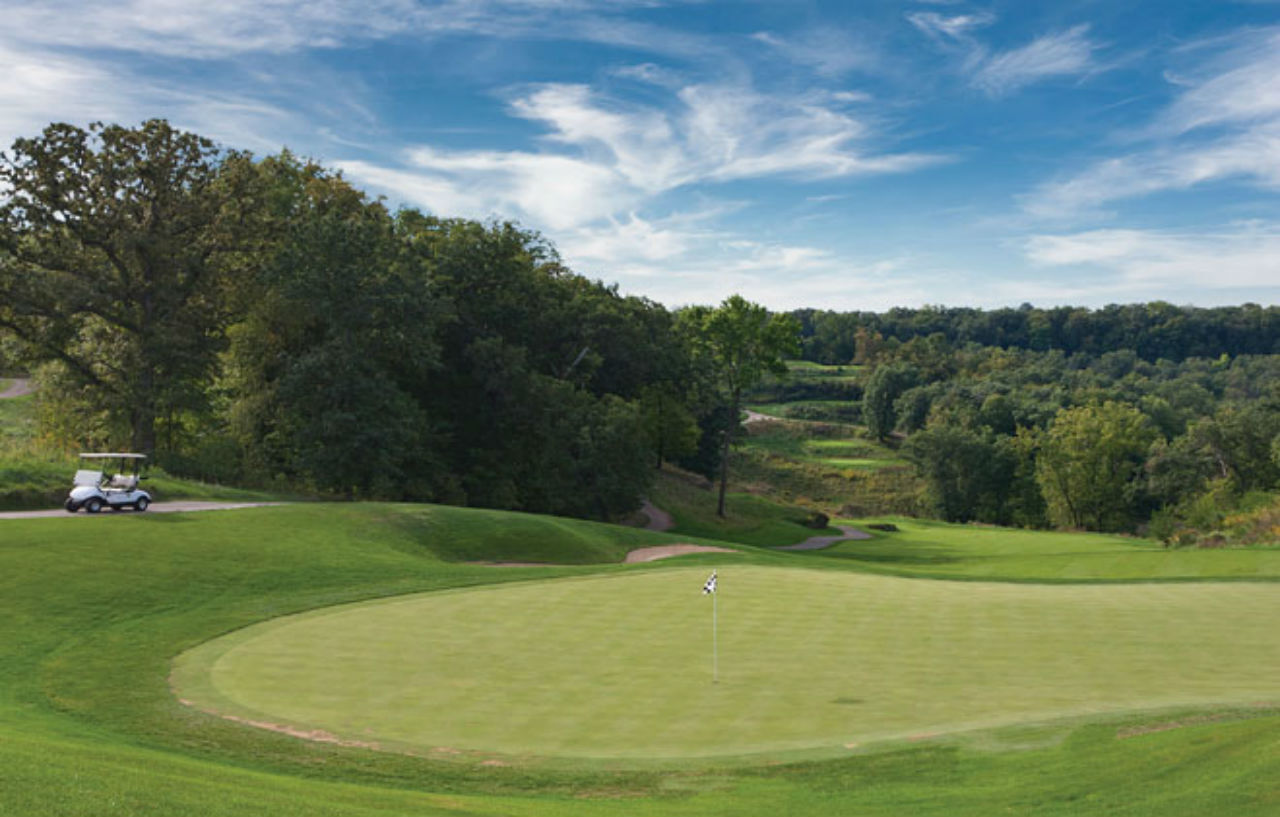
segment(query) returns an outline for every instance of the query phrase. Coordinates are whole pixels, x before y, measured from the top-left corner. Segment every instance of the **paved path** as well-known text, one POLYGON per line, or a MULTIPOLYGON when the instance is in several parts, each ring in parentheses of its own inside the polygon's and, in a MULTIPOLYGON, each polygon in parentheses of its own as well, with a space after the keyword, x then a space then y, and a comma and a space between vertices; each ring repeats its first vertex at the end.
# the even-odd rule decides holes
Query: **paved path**
POLYGON ((855 540, 864 540, 872 538, 870 534, 851 526, 835 526, 843 533, 837 536, 823 536, 813 537, 797 544, 782 546, 776 546, 772 549, 794 551, 804 551, 824 549, 840 542, 855 540))
MULTIPOLYGON (((200 501, 153 502, 146 513, 166 513, 240 509, 281 505, 286 503, 274 502, 222 502, 200 501)), ((0 512, 0 519, 48 518, 53 517, 64 518, 73 516, 63 509, 51 510, 0 512)), ((136 512, 131 509, 121 511, 105 510, 97 516, 129 515, 136 512)), ((74 516, 89 516, 87 512, 81 511, 74 516)))
POLYGON ((0 392, 0 399, 21 397, 30 394, 33 390, 29 379, 23 378, 12 378, 8 387, 0 392))
POLYGON ((641 511, 646 517, 647 521, 644 528, 653 531, 666 531, 674 527, 674 521, 671 515, 667 512, 653 505, 648 498, 643 500, 641 511))
POLYGON ((782 422, 781 418, 747 409, 743 409, 746 416, 743 425, 750 425, 758 423, 777 422, 782 422))

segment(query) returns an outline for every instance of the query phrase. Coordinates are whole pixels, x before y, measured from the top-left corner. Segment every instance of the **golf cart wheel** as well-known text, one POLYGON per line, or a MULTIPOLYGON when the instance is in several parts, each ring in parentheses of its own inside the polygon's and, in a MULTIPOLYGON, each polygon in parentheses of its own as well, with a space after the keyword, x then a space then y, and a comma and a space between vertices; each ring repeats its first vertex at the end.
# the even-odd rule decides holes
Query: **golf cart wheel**
POLYGON ((141 512, 145 512, 151 502, 145 497, 141 497, 136 502, 134 506, 136 511, 141 512))
POLYGON ((84 506, 87 512, 94 514, 99 513, 103 506, 102 500, 95 497, 90 499, 85 502, 84 506))
POLYGON ((79 510, 79 506, 72 500, 68 500, 64 506, 67 512, 71 513, 75 513, 79 510))

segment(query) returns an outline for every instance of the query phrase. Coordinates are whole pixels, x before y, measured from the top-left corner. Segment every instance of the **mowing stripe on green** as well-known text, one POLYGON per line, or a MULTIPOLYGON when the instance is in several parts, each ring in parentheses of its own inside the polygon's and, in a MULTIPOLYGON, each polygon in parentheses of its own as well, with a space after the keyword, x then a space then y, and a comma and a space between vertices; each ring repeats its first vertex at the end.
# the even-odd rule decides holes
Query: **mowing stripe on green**
POLYGON ((320 611, 267 622, 202 646, 178 658, 174 679, 179 695, 228 714, 328 732, 390 748, 470 750, 515 755, 628 759, 712 757, 832 749, 876 740, 1097 713, 1190 705, 1275 700, 1280 676, 1280 595, 1273 586, 1236 584, 1063 586, 928 582, 835 572, 737 565, 719 567, 720 684, 711 684, 711 601, 700 593, 706 570, 699 568, 547 581, 423 595, 320 611))

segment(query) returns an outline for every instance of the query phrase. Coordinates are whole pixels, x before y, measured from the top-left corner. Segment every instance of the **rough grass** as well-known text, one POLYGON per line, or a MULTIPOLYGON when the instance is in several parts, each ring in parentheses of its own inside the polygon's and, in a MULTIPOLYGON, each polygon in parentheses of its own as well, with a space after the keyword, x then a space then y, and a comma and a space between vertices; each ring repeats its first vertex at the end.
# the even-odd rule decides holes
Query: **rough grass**
MULTIPOLYGON (((600 572, 631 573, 621 566, 515 569, 470 567, 443 560, 452 527, 444 523, 427 539, 397 505, 309 505, 211 514, 0 521, 0 813, 19 815, 245 815, 249 814, 688 815, 824 814, 974 817, 981 815, 1274 815, 1280 802, 1280 717, 1263 706, 1136 714, 1005 728, 952 739, 925 739, 879 749, 856 747, 844 758, 762 767, 636 771, 479 765, 466 759, 438 760, 313 743, 237 725, 182 707, 166 686, 172 656, 218 635, 287 613, 398 594, 600 572)), ((1012 554, 1021 546, 989 530, 990 540, 952 536, 940 525, 932 537, 959 564, 999 561, 1010 579, 1051 573, 1078 552, 1097 552, 1078 541, 1047 536, 1025 561, 1012 554)), ((864 570, 875 563, 818 554, 742 554, 687 557, 696 563, 802 565, 831 570, 864 570)), ((1238 574, 1229 551, 1205 551, 1195 568, 1204 578, 1238 574)), ((1136 543, 1140 559, 1126 568, 1148 579, 1166 574, 1159 556, 1182 557, 1136 543)), ((1103 615, 1095 632, 1100 642, 1113 636, 1103 615)), ((1103 552, 1136 544, 1104 537, 1103 552)), ((530 546, 553 529, 529 527, 530 546)), ((1257 644, 1260 655, 1275 656, 1274 640, 1257 644)), ((871 615, 864 624, 889 629, 894 624, 871 615)), ((439 509, 444 517, 488 512, 439 509)), ((686 538, 649 534, 652 544, 686 538)), ((1193 653, 1182 671, 1201 671, 1193 653)), ((918 548, 928 547, 929 531, 919 531, 918 548)), ((787 616, 806 619, 802 605, 787 616)))
POLYGON ((794 544, 814 536, 837 533, 834 529, 812 529, 803 524, 810 512, 807 508, 783 503, 749 493, 731 492, 726 499, 726 517, 722 520, 716 513, 718 493, 716 487, 702 487, 681 476, 662 471, 658 476, 651 492, 651 499, 658 507, 670 513, 675 521, 674 533, 765 547, 794 544))

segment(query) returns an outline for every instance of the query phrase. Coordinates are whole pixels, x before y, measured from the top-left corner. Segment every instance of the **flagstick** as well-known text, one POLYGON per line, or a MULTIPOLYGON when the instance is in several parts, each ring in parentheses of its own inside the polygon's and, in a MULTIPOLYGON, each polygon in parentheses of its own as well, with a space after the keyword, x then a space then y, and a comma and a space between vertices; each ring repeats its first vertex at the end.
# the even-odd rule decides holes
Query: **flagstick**
POLYGON ((717 600, 718 592, 712 592, 713 600, 713 684, 718 684, 718 653, 717 630, 717 600))

